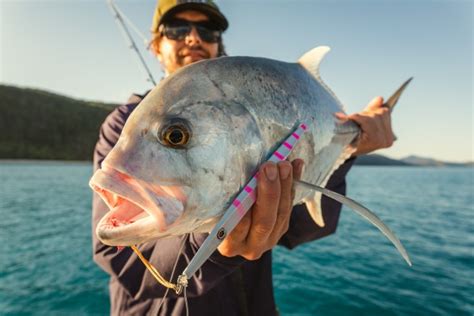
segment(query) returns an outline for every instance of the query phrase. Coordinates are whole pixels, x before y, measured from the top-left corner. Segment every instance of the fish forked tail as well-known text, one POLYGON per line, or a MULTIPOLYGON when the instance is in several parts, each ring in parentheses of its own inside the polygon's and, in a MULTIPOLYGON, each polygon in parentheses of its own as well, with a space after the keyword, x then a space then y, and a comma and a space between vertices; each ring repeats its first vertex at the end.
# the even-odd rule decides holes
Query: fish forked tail
MULTIPOLYGON (((412 81, 413 77, 411 77, 403 83, 387 100, 382 106, 387 108, 392 112, 400 97, 410 82, 412 81)), ((393 140, 395 141, 397 140, 397 136, 393 133, 393 140)))
POLYGON ((368 209, 359 203, 345 196, 322 187, 315 185, 299 180, 294 180, 294 183, 304 187, 321 193, 326 196, 343 204, 347 206, 366 219, 376 227, 389 239, 399 252, 410 267, 412 264, 408 254, 406 250, 398 238, 390 229, 390 228, 381 221, 380 218, 368 209))
POLYGON ((413 77, 411 77, 403 83, 389 98, 383 105, 385 107, 393 111, 393 109, 397 103, 400 97, 410 82, 412 81, 413 77))

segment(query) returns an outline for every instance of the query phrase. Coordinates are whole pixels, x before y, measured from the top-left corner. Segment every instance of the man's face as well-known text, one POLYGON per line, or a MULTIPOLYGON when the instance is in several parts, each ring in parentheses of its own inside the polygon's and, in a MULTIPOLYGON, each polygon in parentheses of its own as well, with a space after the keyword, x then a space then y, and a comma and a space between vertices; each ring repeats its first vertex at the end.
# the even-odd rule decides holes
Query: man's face
MULTIPOLYGON (((192 27, 192 31, 182 40, 174 40, 170 39, 165 36, 162 36, 157 46, 156 54, 160 62, 164 67, 167 74, 170 74, 184 66, 200 60, 218 57, 218 43, 210 43, 202 40, 195 27, 192 27)), ((188 10, 180 12, 174 15, 174 18, 180 19, 192 22, 203 22, 209 20, 207 16, 201 12, 188 10)))

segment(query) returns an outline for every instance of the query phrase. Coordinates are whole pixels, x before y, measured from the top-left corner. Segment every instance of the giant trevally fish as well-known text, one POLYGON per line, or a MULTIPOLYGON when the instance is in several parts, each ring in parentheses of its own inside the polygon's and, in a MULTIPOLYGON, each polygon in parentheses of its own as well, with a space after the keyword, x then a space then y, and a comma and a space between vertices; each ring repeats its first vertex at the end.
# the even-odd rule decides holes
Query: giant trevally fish
MULTIPOLYGON (((195 232, 210 231, 234 197, 278 143, 294 128, 297 122, 305 122, 309 127, 288 159, 303 158, 306 168, 302 180, 323 188, 334 171, 354 152, 360 129, 353 121, 340 122, 333 114, 344 111, 341 103, 319 77, 319 64, 330 48, 318 47, 303 55, 297 63, 288 63, 264 58, 242 57, 225 57, 197 62, 179 70, 165 79, 147 95, 127 120, 119 140, 90 181, 90 185, 104 200, 110 209, 97 226, 96 234, 103 243, 115 246, 126 246, 138 244, 157 238, 195 232)), ((314 221, 320 226, 324 225, 321 213, 321 194, 306 186, 297 186, 293 204, 305 203, 314 221)), ((405 251, 393 233, 376 218, 368 219, 377 221, 380 228, 409 261, 405 251)), ((387 106, 393 106, 402 91, 398 91, 387 106)))

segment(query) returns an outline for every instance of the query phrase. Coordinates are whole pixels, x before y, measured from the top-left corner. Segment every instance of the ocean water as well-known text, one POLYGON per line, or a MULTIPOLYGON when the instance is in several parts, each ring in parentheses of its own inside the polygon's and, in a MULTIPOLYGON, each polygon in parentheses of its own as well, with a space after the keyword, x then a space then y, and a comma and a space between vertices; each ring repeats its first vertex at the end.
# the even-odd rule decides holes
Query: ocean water
MULTIPOLYGON (((349 190, 348 195, 375 211, 392 229, 406 246, 414 265, 409 268, 388 241, 371 225, 348 209, 343 210, 336 235, 301 246, 291 251, 279 247, 274 253, 274 282, 276 299, 282 315, 474 315, 474 168, 363 167, 355 166, 348 175, 349 190)), ((107 284, 108 277, 92 262, 90 228, 91 192, 87 184, 93 168, 88 164, 76 163, 0 162, 0 315, 107 315, 109 311, 107 284)))

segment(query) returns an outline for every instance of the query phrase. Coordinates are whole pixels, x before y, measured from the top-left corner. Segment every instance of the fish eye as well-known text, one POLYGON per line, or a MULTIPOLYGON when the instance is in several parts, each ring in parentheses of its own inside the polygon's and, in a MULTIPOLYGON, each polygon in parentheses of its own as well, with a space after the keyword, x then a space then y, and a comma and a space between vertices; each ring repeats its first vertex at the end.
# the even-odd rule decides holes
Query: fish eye
POLYGON ((161 141, 165 146, 169 146, 175 148, 182 148, 188 144, 191 135, 190 130, 184 122, 172 122, 166 126, 162 129, 161 136, 161 141))

